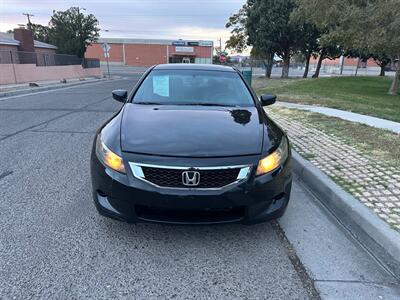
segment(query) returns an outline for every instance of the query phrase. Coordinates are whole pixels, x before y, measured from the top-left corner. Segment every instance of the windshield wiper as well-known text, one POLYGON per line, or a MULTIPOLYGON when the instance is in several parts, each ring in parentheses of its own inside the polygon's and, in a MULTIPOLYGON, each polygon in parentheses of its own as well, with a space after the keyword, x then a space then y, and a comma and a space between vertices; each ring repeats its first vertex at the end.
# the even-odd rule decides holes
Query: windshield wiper
POLYGON ((175 102, 167 103, 169 102, 164 103, 152 102, 133 102, 133 104, 152 105, 179 105, 198 106, 209 106, 228 107, 239 107, 236 105, 223 104, 215 103, 210 103, 198 102, 190 103, 192 102, 184 103, 186 102, 181 103, 175 102))
POLYGON ((200 106, 210 106, 227 107, 238 107, 235 105, 224 104, 214 103, 204 103, 201 102, 197 103, 181 103, 178 105, 183 105, 200 106))
POLYGON ((162 103, 154 102, 133 102, 133 104, 137 104, 148 105, 162 105, 162 103))

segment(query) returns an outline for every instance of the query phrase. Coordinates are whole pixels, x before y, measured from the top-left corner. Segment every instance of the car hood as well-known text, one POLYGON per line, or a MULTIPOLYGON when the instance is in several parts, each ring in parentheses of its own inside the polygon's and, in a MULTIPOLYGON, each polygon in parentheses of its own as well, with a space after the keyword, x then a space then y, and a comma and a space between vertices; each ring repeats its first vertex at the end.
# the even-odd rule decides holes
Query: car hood
POLYGON ((201 106, 163 105, 144 105, 127 103, 125 106, 121 123, 121 151, 157 155, 184 157, 213 157, 261 154, 263 138, 263 129, 256 107, 242 108, 233 108, 201 106))

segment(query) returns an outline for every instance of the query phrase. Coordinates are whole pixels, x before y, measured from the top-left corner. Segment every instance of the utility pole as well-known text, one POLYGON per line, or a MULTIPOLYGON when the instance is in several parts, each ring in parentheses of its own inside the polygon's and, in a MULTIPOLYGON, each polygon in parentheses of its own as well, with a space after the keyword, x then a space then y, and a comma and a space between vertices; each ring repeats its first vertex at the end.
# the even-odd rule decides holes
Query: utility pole
POLYGON ((222 53, 222 39, 220 36, 219 40, 220 48, 220 53, 222 53))
POLYGON ((26 24, 30 25, 31 24, 30 17, 33 17, 35 15, 28 13, 23 13, 21 14, 27 16, 28 23, 26 24))
POLYGON ((80 14, 80 9, 84 10, 85 12, 86 10, 86 9, 82 7, 83 8, 79 7, 78 8, 78 14, 80 14))

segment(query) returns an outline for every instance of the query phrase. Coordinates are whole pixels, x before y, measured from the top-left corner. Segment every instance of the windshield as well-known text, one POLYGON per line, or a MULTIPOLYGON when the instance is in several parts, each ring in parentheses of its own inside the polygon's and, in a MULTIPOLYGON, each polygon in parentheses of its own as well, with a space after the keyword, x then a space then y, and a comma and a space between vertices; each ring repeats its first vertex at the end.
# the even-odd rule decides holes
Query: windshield
POLYGON ((254 102, 250 93, 240 76, 235 72, 208 71, 202 70, 153 70, 146 78, 137 91, 132 101, 137 104, 160 104, 183 105, 207 105, 230 106, 239 106, 243 107, 254 106, 254 102))

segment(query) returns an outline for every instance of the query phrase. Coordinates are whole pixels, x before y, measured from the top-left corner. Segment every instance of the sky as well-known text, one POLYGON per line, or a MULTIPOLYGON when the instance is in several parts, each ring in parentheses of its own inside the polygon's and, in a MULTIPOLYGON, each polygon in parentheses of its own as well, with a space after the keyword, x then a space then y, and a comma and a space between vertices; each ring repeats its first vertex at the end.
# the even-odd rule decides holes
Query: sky
POLYGON ((220 37, 223 44, 229 38, 230 34, 225 25, 230 15, 238 11, 246 0, 115 0, 101 1, 45 0, 0 0, 0 31, 5 31, 27 23, 27 17, 21 13, 29 13, 34 15, 31 19, 32 23, 47 25, 53 10, 65 10, 72 6, 78 6, 85 9, 85 13, 93 13, 99 21, 99 25, 102 30, 99 36, 104 37, 139 38, 194 39, 213 40, 218 46, 220 37))

